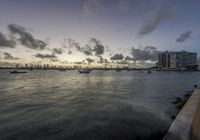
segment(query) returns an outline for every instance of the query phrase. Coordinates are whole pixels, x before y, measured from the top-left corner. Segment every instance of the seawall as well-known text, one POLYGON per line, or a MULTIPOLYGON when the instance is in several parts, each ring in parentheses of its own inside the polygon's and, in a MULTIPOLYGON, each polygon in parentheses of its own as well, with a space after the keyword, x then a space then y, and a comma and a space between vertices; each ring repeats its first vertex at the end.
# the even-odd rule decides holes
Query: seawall
POLYGON ((178 114, 176 118, 171 125, 167 133, 163 139, 164 140, 200 140, 200 87, 199 87, 195 89, 195 90, 181 110, 178 114))

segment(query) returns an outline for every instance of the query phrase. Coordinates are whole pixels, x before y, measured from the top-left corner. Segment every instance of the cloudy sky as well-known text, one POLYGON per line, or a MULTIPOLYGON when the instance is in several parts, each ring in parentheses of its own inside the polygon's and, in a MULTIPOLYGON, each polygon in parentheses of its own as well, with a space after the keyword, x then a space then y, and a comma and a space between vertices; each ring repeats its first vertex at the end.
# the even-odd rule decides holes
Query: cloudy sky
POLYGON ((138 61, 144 63, 148 63, 155 62, 157 58, 157 54, 161 51, 169 50, 170 51, 178 51, 185 50, 200 53, 200 32, 199 28, 200 22, 200 0, 0 0, 0 61, 14 63, 52 63, 59 64, 69 62, 82 62, 83 60, 88 63, 121 62, 134 62, 138 61))

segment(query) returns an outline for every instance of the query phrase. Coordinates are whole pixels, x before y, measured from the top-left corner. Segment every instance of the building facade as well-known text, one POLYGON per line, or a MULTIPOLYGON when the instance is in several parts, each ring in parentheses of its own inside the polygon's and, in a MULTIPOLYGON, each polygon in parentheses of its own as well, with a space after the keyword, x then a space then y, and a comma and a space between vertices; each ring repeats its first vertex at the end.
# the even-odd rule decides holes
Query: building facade
POLYGON ((197 63, 197 53, 191 52, 182 51, 178 52, 171 52, 165 51, 167 52, 163 52, 158 55, 158 68, 164 70, 196 70, 198 66, 197 63))

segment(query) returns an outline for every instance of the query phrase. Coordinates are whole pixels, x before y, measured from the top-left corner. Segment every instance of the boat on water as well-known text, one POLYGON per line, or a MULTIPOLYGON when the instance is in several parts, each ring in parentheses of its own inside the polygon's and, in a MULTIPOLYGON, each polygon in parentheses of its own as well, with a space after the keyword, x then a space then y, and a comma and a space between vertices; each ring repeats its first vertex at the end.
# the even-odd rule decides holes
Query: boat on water
POLYGON ((148 70, 148 73, 151 74, 151 70, 148 70))
POLYGON ((88 74, 92 71, 89 69, 81 69, 77 71, 81 74, 88 74))
POLYGON ((23 73, 27 73, 27 71, 24 71, 14 70, 9 72, 12 74, 18 74, 23 73))

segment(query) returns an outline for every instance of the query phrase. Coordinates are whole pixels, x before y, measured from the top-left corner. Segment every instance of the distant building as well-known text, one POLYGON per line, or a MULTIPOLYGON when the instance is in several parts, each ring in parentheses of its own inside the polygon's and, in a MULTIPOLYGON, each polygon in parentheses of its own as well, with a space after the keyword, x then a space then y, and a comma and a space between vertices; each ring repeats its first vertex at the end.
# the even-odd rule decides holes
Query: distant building
POLYGON ((165 51, 167 52, 163 52, 158 55, 158 67, 159 69, 168 70, 172 69, 177 70, 196 70, 198 66, 197 63, 197 53, 191 52, 182 51, 178 52, 171 52, 165 51))

